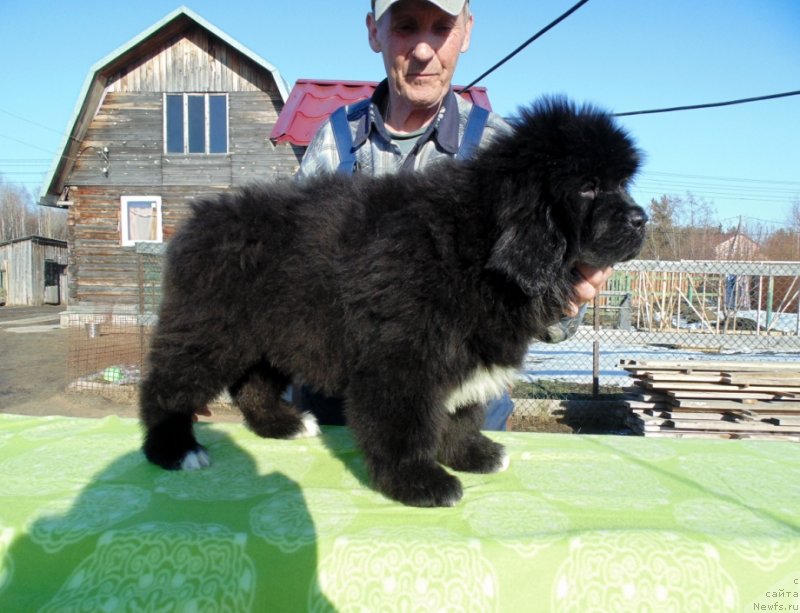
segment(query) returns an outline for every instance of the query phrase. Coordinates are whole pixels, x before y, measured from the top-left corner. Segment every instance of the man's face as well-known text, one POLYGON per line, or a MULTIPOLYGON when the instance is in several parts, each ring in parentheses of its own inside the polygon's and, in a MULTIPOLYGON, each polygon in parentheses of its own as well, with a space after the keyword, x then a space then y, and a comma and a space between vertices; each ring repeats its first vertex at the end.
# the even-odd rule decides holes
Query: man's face
POLYGON ((463 13, 455 17, 423 0, 403 0, 393 5, 376 24, 371 13, 367 18, 370 44, 373 50, 382 54, 390 89, 404 101, 416 108, 421 109, 438 107, 449 89, 459 55, 468 49, 472 25, 472 16, 466 17, 463 13))

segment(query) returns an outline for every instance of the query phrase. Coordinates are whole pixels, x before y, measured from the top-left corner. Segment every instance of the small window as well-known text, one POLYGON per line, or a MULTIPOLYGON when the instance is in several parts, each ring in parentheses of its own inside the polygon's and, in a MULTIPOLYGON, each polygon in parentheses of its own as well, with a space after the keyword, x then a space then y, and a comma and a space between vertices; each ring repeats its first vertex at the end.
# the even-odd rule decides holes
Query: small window
POLYGON ((121 242, 123 246, 129 246, 139 242, 163 242, 161 200, 160 196, 126 196, 121 198, 121 242))
POLYGON ((165 153, 190 154, 224 154, 228 152, 228 107, 226 94, 165 94, 165 153))

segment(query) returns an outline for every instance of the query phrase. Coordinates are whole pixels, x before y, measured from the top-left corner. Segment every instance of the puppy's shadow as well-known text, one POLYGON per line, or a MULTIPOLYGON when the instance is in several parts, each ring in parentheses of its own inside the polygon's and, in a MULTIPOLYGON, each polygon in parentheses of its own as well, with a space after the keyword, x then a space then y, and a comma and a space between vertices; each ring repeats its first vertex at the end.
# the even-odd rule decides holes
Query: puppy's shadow
POLYGON ((39 515, 20 536, 12 540, 0 562, 0 610, 176 610, 188 607, 197 610, 306 610, 311 603, 319 611, 334 611, 317 582, 317 533, 300 486, 281 472, 260 473, 255 459, 224 432, 207 425, 197 427, 198 439, 211 450, 213 466, 201 471, 165 471, 149 464, 139 451, 122 454, 91 478, 77 496, 42 503, 37 510, 39 515))
POLYGON ((321 430, 320 440, 334 458, 341 462, 344 467, 356 480, 363 488, 372 489, 368 472, 364 459, 363 453, 357 444, 350 429, 345 426, 323 426, 321 430))

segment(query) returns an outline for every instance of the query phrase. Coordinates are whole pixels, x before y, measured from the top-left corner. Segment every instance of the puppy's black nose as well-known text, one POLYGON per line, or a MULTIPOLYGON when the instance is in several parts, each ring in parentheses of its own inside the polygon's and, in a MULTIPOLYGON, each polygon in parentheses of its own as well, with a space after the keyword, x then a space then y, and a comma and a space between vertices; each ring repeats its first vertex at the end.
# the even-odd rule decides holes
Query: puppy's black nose
POLYGON ((636 230, 641 229, 648 222, 648 217, 645 211, 640 207, 637 206, 630 209, 627 215, 627 223, 636 230))

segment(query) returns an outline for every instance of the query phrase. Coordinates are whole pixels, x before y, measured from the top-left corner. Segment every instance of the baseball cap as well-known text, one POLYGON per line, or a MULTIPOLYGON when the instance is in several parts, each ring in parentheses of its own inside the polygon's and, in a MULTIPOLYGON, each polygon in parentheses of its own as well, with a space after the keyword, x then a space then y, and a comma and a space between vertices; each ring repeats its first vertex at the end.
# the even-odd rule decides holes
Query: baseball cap
MULTIPOLYGON (((464 7, 466 0, 426 0, 429 2, 437 6, 447 13, 455 16, 460 14, 464 7)), ((394 4, 400 0, 375 0, 374 5, 374 16, 376 21, 394 4)))

